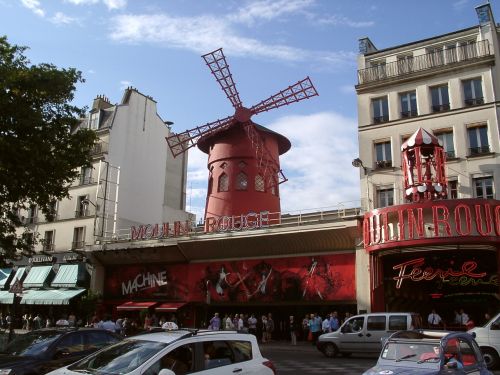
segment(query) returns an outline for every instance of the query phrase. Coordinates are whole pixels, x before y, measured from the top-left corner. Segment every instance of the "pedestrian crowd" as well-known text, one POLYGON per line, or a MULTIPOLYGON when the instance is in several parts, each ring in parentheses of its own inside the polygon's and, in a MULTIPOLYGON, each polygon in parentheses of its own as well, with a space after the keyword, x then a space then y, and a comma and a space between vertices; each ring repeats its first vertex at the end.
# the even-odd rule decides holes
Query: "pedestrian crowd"
MULTIPOLYGON (((458 309, 453 311, 453 318, 446 320, 433 308, 427 317, 427 323, 429 327, 434 329, 469 330, 475 327, 476 324, 472 316, 466 313, 463 308, 458 309)), ((485 313, 481 323, 485 323, 489 321, 491 317, 489 313, 485 313)))

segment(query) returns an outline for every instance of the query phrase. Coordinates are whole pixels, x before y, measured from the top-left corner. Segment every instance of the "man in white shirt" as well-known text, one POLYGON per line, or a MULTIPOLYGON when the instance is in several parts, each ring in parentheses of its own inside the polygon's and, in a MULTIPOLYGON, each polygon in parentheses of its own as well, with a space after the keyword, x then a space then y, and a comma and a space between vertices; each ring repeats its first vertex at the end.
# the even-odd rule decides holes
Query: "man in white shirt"
POLYGON ((435 309, 432 309, 432 311, 428 316, 428 323, 431 328, 433 328, 437 327, 441 325, 442 320, 439 314, 436 313, 435 309))
POLYGON ((238 331, 242 331, 244 327, 244 322, 242 318, 243 316, 243 314, 239 314, 238 325, 237 329, 238 331))

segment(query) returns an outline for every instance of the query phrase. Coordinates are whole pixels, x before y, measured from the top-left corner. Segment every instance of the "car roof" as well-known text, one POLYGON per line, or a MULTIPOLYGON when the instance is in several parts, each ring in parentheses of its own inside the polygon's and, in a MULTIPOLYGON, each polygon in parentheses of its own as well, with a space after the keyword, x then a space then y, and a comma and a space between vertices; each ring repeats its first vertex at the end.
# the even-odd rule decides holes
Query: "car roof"
POLYGON ((209 330, 187 329, 170 330, 160 329, 154 329, 151 331, 128 337, 127 340, 143 340, 170 343, 174 341, 195 336, 200 337, 216 337, 221 336, 221 339, 239 339, 252 340, 255 336, 248 334, 243 334, 236 331, 215 331, 209 330))
POLYGON ((471 335, 465 332, 447 331, 420 330, 419 330, 405 330, 396 332, 389 337, 387 341, 430 341, 428 342, 446 341, 453 338, 461 337, 467 339, 474 339, 471 335))

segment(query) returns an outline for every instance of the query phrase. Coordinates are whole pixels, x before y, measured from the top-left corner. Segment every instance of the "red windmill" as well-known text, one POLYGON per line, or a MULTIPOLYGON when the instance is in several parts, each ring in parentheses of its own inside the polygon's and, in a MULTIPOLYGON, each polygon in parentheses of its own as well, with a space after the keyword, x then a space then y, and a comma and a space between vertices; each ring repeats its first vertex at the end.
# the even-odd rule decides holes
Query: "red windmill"
POLYGON ((167 137, 167 142, 174 157, 197 145, 200 150, 208 154, 209 179, 205 215, 205 221, 209 218, 220 218, 226 216, 234 216, 263 211, 280 212, 278 184, 287 181, 279 166, 279 156, 289 150, 291 145, 287 138, 251 121, 253 115, 319 95, 308 77, 249 108, 243 106, 224 55, 221 48, 202 56, 235 110, 234 115, 167 137))

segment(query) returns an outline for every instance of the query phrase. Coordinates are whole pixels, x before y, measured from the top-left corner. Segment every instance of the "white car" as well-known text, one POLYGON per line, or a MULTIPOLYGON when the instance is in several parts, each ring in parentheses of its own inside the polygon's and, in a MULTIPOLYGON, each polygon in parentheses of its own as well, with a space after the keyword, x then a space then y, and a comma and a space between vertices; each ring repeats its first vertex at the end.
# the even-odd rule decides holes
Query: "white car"
POLYGON ((48 373, 52 375, 80 375, 85 374, 104 375, 123 374, 138 375, 177 375, 191 373, 203 375, 245 374, 262 375, 276 375, 273 363, 262 356, 255 336, 229 331, 216 331, 180 329, 178 330, 165 330, 143 334, 127 338, 116 344, 107 347, 75 363, 48 373))
POLYGON ((476 341, 479 345, 483 354, 484 359, 489 369, 497 368, 500 363, 500 312, 482 327, 476 327, 468 331, 468 332, 474 336, 476 341))

